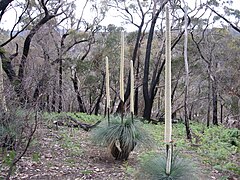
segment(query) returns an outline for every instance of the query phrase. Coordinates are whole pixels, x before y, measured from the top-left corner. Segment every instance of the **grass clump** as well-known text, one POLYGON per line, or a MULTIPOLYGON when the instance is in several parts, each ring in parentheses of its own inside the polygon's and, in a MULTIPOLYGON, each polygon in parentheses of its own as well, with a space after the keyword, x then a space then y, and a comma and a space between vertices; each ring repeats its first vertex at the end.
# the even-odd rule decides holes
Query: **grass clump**
POLYGON ((152 154, 152 153, 146 155, 142 157, 140 170, 138 174, 138 179, 160 180, 193 180, 198 179, 194 176, 196 176, 196 169, 193 164, 189 159, 183 158, 178 155, 178 153, 174 154, 173 155, 171 163, 171 169, 170 174, 166 174, 166 156, 157 154, 152 154))
POLYGON ((105 120, 98 127, 93 130, 93 141, 97 144, 109 147, 111 151, 111 153, 116 160, 124 160, 128 159, 130 152, 134 150, 134 149, 137 144, 141 144, 146 146, 149 147, 153 144, 152 140, 148 134, 145 130, 141 128, 141 124, 137 121, 133 122, 131 118, 127 118, 122 121, 124 122, 121 122, 121 118, 118 116, 114 117, 110 117, 111 121, 109 125, 105 120))

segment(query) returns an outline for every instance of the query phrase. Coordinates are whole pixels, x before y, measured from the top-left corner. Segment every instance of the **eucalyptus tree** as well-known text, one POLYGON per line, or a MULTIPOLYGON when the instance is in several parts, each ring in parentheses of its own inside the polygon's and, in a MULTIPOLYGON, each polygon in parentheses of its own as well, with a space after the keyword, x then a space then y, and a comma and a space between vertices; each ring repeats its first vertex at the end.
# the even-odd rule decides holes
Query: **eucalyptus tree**
POLYGON ((160 71, 157 71, 160 73, 157 73, 156 68, 153 74, 152 80, 150 86, 150 91, 149 88, 149 82, 148 84, 149 78, 149 69, 151 54, 152 45, 154 33, 155 26, 159 15, 168 1, 163 1, 159 7, 158 4, 160 4, 156 1, 154 1, 153 4, 154 4, 153 9, 152 15, 152 19, 149 32, 148 35, 146 49, 144 64, 144 68, 143 85, 143 89, 144 105, 145 103, 143 117, 149 120, 151 116, 151 112, 154 99, 154 97, 156 94, 156 86, 159 80, 159 77, 161 72, 163 68, 163 66, 160 67, 160 71))
MULTIPOLYGON (((92 46, 95 42, 95 35, 100 29, 99 23, 104 19, 105 15, 105 11, 99 8, 96 3, 90 3, 90 1, 86 1, 81 12, 77 16, 76 13, 75 3, 70 4, 71 7, 65 12, 63 17, 55 18, 55 20, 47 25, 50 26, 46 29, 50 33, 46 35, 51 37, 47 39, 40 38, 41 47, 44 49, 45 44, 46 40, 52 44, 51 51, 48 50, 51 48, 45 49, 43 53, 48 53, 51 57, 51 66, 55 68, 55 72, 57 75, 55 81, 58 79, 58 84, 57 88, 53 87, 54 89, 52 96, 52 104, 59 107, 57 107, 57 111, 60 112, 63 110, 63 98, 65 95, 65 99, 68 93, 63 91, 69 90, 69 86, 72 86, 68 83, 67 78, 71 79, 73 87, 73 91, 75 92, 78 106, 77 111, 82 112, 87 112, 91 111, 87 109, 82 96, 81 87, 84 87, 80 83, 78 74, 80 74, 79 66, 82 62, 86 61, 87 57, 91 50, 92 46), (95 13, 93 19, 86 19, 85 9, 89 3, 92 5, 92 13, 95 13), (71 73, 67 73, 70 68, 71 73), (53 54, 54 56, 50 55, 53 54)), ((66 108, 67 104, 72 104, 69 99, 64 105, 66 108)), ((69 94, 73 94, 70 90, 69 94)))
MULTIPOLYGON (((164 22, 164 18, 158 17, 161 16, 161 12, 164 6, 168 1, 162 1, 159 6, 159 3, 157 0, 153 9, 152 19, 147 41, 145 56, 144 61, 144 71, 143 84, 143 88, 144 104, 145 102, 143 117, 150 120, 153 103, 158 90, 157 86, 159 82, 161 74, 165 64, 165 59, 162 58, 165 50, 163 45, 165 41, 165 38, 160 38, 161 41, 158 52, 155 58, 153 69, 150 74, 150 67, 152 52, 151 53, 153 38, 155 33, 157 33, 157 37, 163 37, 164 27, 162 22, 164 22), (154 30, 156 23, 159 18, 160 20, 158 28, 159 28, 157 32, 154 30), (149 77, 151 73, 151 80, 149 77)), ((183 6, 180 1, 176 1, 172 2, 170 1, 172 16, 173 17, 171 25, 173 35, 173 39, 171 47, 172 51, 181 41, 181 38, 184 33, 184 29, 182 29, 184 21, 183 14, 178 12, 184 11, 183 6)), ((190 18, 187 14, 187 28, 190 24, 192 19, 197 14, 193 14, 190 18)), ((174 95, 178 83, 176 83, 176 87, 174 87, 172 94, 172 100, 174 95)), ((178 54, 180 52, 172 52, 178 54)))
MULTIPOLYGON (((73 1, 57 1, 59 0, 49 1, 40 0, 38 1, 27 1, 21 4, 17 4, 20 9, 22 9, 18 19, 10 32, 9 38, 1 44, 1 47, 8 45, 12 41, 22 32, 27 35, 23 35, 24 39, 20 62, 18 70, 15 68, 10 60, 14 58, 18 55, 18 51, 14 56, 4 58, 3 67, 10 81, 14 87, 16 93, 22 102, 36 101, 41 96, 44 91, 46 92, 46 86, 50 81, 49 77, 50 73, 42 71, 36 79, 36 82, 32 83, 31 88, 32 93, 26 92, 26 79, 32 75, 29 72, 35 71, 27 68, 30 64, 39 64, 39 60, 32 61, 30 54, 32 54, 34 48, 35 55, 42 50, 43 55, 36 58, 45 59, 46 66, 45 70, 51 67, 56 70, 59 77, 55 76, 55 84, 53 81, 51 84, 55 90, 52 96, 52 107, 58 105, 58 112, 62 111, 63 76, 64 66, 75 67, 76 62, 70 59, 78 59, 74 57, 80 57, 78 61, 83 61, 89 52, 94 41, 94 35, 99 29, 99 24, 102 20, 104 18, 105 10, 97 7, 97 2, 85 1, 87 2, 83 6, 82 14, 76 15, 76 7, 73 1), (84 11, 86 7, 90 2, 93 8, 91 9, 95 16, 90 20, 86 19, 86 15, 84 11), (80 53, 76 52, 78 43, 83 45, 80 49, 80 53), (21 26, 20 31, 16 31, 16 27, 21 26), (39 49, 35 49, 38 46, 42 47, 39 49), (59 81, 56 84, 56 77, 59 81)), ((79 111, 85 111, 82 106, 77 79, 73 74, 72 78, 73 86, 79 105, 79 111)), ((47 95, 47 101, 49 101, 49 95, 47 95)))
MULTIPOLYGON (((16 72, 11 63, 7 60, 3 61, 3 67, 5 72, 6 72, 9 79, 14 87, 16 93, 20 99, 20 100, 23 104, 28 98, 25 91, 24 87, 24 83, 26 74, 26 68, 29 52, 31 47, 31 43, 33 38, 40 28, 52 19, 64 14, 64 13, 69 7, 69 5, 64 2, 60 3, 58 2, 60 1, 53 1, 50 3, 47 1, 42 0, 40 1, 35 2, 34 6, 28 6, 28 2, 26 8, 26 10, 23 10, 24 13, 19 16, 22 17, 24 16, 27 22, 23 25, 28 25, 28 33, 24 40, 22 53, 20 62, 18 70, 18 72, 16 72)), ((12 39, 11 34, 10 35, 10 39, 12 39)), ((15 25, 19 23, 18 21, 15 25)))
POLYGON ((209 8, 216 16, 213 18, 216 20, 223 20, 232 28, 237 32, 240 33, 240 27, 238 26, 240 17, 240 11, 238 8, 234 8, 233 3, 234 3, 233 0, 228 1, 214 0, 209 0, 208 2, 207 0, 206 7, 209 8), (222 9, 224 12, 224 14, 221 14, 219 11, 219 9, 222 9), (217 9, 217 10, 215 9, 216 7, 217 9), (231 18, 231 19, 229 18, 230 16, 231 18))
POLYGON ((222 117, 220 122, 223 122, 223 116, 227 117, 228 116, 233 117, 234 120, 238 120, 240 111, 239 110, 240 93, 239 88, 240 90, 239 73, 239 46, 240 36, 231 31, 223 30, 222 31, 218 31, 219 36, 218 37, 218 44, 216 48, 218 49, 216 55, 218 59, 218 65, 216 73, 218 88, 219 100, 221 104, 221 109, 220 107, 222 117), (226 112, 224 113, 222 112, 223 110, 223 106, 226 112))
MULTIPOLYGON (((233 17, 230 19, 234 20, 234 16, 237 23, 237 19, 239 19, 239 11, 230 7, 232 1, 225 2, 224 0, 223 2, 216 0, 211 0, 199 5, 200 8, 205 8, 205 12, 208 12, 209 15, 204 15, 208 17, 204 20, 202 15, 200 18, 192 20, 193 23, 191 33, 191 37, 193 42, 196 47, 201 59, 206 63, 207 75, 207 82, 208 86, 207 95, 208 102, 206 108, 207 106, 207 127, 210 123, 210 119, 211 113, 212 115, 212 123, 216 125, 218 124, 218 103, 220 95, 219 92, 218 76, 215 73, 218 68, 219 63, 216 59, 217 54, 218 54, 217 50, 219 45, 219 41, 218 40, 221 36, 217 29, 211 28, 210 27, 216 25, 214 24, 222 18, 227 24, 222 23, 223 28, 229 27, 232 28, 238 32, 238 28, 237 24, 228 20, 229 17, 233 17), (218 12, 222 8, 226 14, 223 16, 218 12), (201 25, 199 25, 199 22, 203 22, 201 25), (212 113, 211 112, 212 107, 212 113)), ((206 83, 201 83, 202 88, 203 90, 206 83)), ((204 80, 201 81, 204 82, 204 80)))

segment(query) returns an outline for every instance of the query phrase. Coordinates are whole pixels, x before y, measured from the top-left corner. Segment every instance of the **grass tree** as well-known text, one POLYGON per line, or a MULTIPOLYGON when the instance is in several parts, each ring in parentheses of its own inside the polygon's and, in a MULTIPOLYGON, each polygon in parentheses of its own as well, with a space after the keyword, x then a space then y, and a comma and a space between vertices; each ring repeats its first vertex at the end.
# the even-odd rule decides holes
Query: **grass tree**
POLYGON ((189 160, 179 157, 177 153, 173 153, 172 129, 171 108, 171 36, 170 25, 169 8, 170 7, 166 6, 166 48, 165 53, 166 57, 165 72, 165 128, 164 139, 166 146, 166 156, 161 156, 157 155, 151 156, 143 161, 140 173, 144 179, 167 179, 171 180, 176 179, 182 179, 186 180, 194 179, 195 172, 192 164, 189 160))
POLYGON ((120 96, 121 112, 121 120, 123 124, 124 105, 124 33, 122 30, 121 35, 121 54, 120 69, 120 80, 119 78, 120 82, 120 96))
POLYGON ((106 57, 106 77, 105 75, 106 81, 106 102, 107 114, 108 124, 110 124, 110 118, 109 120, 110 116, 109 118, 110 114, 110 88, 109 75, 110 77, 109 72, 109 68, 108 57, 106 57))
POLYGON ((124 85, 124 35, 122 31, 121 36, 121 52, 120 75, 120 100, 122 103, 121 116, 110 116, 109 111, 110 106, 109 75, 109 67, 108 58, 106 58, 106 91, 107 105, 106 105, 108 113, 107 116, 107 122, 102 122, 93 132, 93 141, 101 145, 107 146, 109 148, 112 155, 116 160, 127 160, 130 154, 134 149, 137 144, 150 145, 152 141, 150 137, 141 127, 140 122, 134 122, 133 116, 134 112, 134 78, 133 65, 133 61, 130 62, 131 72, 131 92, 130 105, 131 117, 124 117, 124 85))
POLYGON ((171 169, 172 149, 172 129, 171 110, 171 40, 169 16, 169 10, 167 5, 166 8, 166 50, 165 54, 166 54, 165 74, 165 133, 166 153, 167 157, 166 166, 166 174, 170 174, 171 169))

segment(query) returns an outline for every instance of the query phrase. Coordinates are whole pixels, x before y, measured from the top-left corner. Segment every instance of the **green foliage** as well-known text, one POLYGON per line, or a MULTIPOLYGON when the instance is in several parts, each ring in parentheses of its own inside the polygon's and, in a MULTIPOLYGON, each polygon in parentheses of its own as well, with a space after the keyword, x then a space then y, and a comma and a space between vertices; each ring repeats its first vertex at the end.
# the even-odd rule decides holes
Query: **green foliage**
POLYGON ((174 154, 172 158, 170 175, 166 174, 166 157, 164 156, 153 154, 149 154, 142 157, 141 161, 141 167, 138 175, 139 179, 160 180, 192 180, 196 179, 195 174, 196 176, 196 169, 195 169, 193 164, 190 160, 183 158, 179 157, 178 154, 174 154))
POLYGON ((215 162, 221 160, 226 160, 233 154, 237 153, 239 150, 239 130, 235 129, 227 129, 223 127, 211 127, 204 132, 204 136, 201 137, 201 148, 197 151, 201 154, 206 155, 209 157, 207 158, 212 158, 214 163, 215 162))
POLYGON ((28 122, 27 121, 27 120, 31 120, 33 117, 31 113, 27 113, 25 110, 18 108, 19 109, 14 108, 12 109, 10 109, 6 112, 0 112, 0 120, 1 118, 0 125, 0 147, 3 147, 7 149, 14 149, 15 144, 18 140, 19 136, 20 137, 24 127, 24 123, 28 122))
POLYGON ((133 124, 131 118, 128 118, 124 119, 123 124, 121 122, 121 118, 118 116, 114 117, 109 118, 111 119, 110 125, 105 121, 102 122, 98 127, 93 130, 93 141, 98 144, 101 145, 111 147, 119 140, 121 143, 121 148, 129 152, 133 150, 131 149, 137 144, 141 144, 147 146, 145 147, 150 147, 153 143, 152 144, 152 140, 145 130, 141 128, 142 124, 138 121, 134 121, 134 123, 133 124))
MULTIPOLYGON (((240 143, 239 139, 240 135, 240 130, 236 129, 229 129, 222 126, 212 126, 207 129, 204 124, 191 122, 191 128, 195 135, 199 137, 199 147, 194 147, 190 146, 190 144, 186 139, 186 132, 184 124, 179 123, 177 124, 173 124, 173 133, 172 137, 174 144, 178 150, 182 151, 182 152, 191 150, 196 152, 201 157, 202 161, 215 167, 219 170, 226 171, 231 171, 238 174, 240 170, 238 164, 237 166, 237 162, 231 159, 232 156, 239 156, 238 154, 240 151, 240 143)), ((150 131, 151 134, 154 138, 156 142, 159 147, 164 147, 164 123, 156 126, 152 126, 151 124, 144 124, 144 128, 150 131)), ((195 142, 195 139, 192 140, 195 142)))
POLYGON ((74 118, 75 118, 82 122, 91 123, 95 123, 100 120, 104 118, 101 116, 93 115, 89 115, 86 113, 73 113, 75 114, 71 113, 67 113, 68 115, 73 117, 74 118))
POLYGON ((0 48, 0 54, 5 54, 6 52, 7 51, 3 48, 0 48))
POLYGON ((240 169, 238 165, 234 162, 230 162, 230 157, 235 154, 239 153, 240 147, 239 137, 240 135, 240 130, 236 129, 228 129, 224 127, 220 126, 218 127, 211 127, 204 132, 204 135, 201 136, 201 146, 197 151, 203 158, 205 162, 210 164, 217 168, 219 170, 229 170, 234 172, 235 173, 240 174, 240 169))
POLYGON ((135 170, 134 168, 129 165, 128 161, 125 161, 122 166, 123 166, 123 168, 127 174, 131 175, 134 174, 135 170))
POLYGON ((32 156, 32 160, 36 162, 40 162, 41 154, 42 153, 37 152, 33 152, 32 156))
POLYGON ((92 170, 82 170, 81 172, 82 174, 86 174, 86 175, 94 173, 94 171, 92 170))
POLYGON ((9 166, 13 163, 12 162, 14 159, 16 155, 16 152, 14 151, 9 151, 3 158, 3 163, 8 166, 9 166))
POLYGON ((89 123, 93 123, 93 124, 102 119, 102 116, 90 115, 89 115, 85 113, 67 113, 63 112, 61 113, 45 113, 43 114, 43 118, 47 121, 63 120, 67 119, 67 116, 70 116, 77 120, 81 121, 82 122, 89 123))

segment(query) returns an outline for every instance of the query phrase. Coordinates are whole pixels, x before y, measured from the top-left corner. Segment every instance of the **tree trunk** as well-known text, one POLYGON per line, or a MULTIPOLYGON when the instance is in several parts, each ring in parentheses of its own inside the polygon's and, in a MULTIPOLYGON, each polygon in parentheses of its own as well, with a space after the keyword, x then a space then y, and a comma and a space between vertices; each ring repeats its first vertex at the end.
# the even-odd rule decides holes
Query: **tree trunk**
MULTIPOLYGON (((144 108, 144 112, 143 117, 148 120, 150 120, 152 107, 154 98, 151 92, 153 92, 155 88, 153 87, 150 88, 150 92, 151 91, 150 93, 148 87, 149 86, 148 81, 149 83, 149 69, 151 53, 152 41, 153 41, 154 31, 157 19, 160 13, 168 1, 164 1, 161 6, 156 12, 153 16, 153 18, 151 24, 147 41, 147 44, 145 56, 144 68, 143 87, 143 95, 145 104, 144 108)), ((155 83, 157 84, 156 80, 155 83)), ((153 80, 152 81, 153 83, 153 80)))
POLYGON ((100 107, 101 100, 103 95, 104 90, 105 78, 105 74, 103 74, 103 78, 101 87, 100 94, 98 97, 97 101, 95 105, 95 109, 94 114, 97 115, 98 115, 100 107))
POLYGON ((52 96, 51 109, 52 112, 56 112, 56 84, 54 81, 53 87, 52 96))
POLYGON ((217 95, 217 83, 215 79, 215 77, 212 83, 212 91, 213 103, 212 101, 213 105, 213 125, 218 125, 218 121, 217 112, 218 114, 217 103, 218 98, 217 95))
POLYGON ((188 96, 189 78, 189 73, 188 56, 188 51, 187 53, 188 47, 188 33, 187 29, 188 25, 187 19, 188 19, 187 15, 187 11, 188 9, 186 3, 185 5, 185 1, 183 1, 184 3, 184 36, 184 57, 185 71, 186 75, 185 80, 185 89, 184 104, 184 108, 185 124, 187 139, 191 140, 192 138, 189 124, 188 113, 188 96))
POLYGON ((144 105, 144 112, 143 116, 146 120, 150 120, 151 118, 151 112, 153 104, 153 100, 149 99, 150 100, 145 100, 144 103, 145 107, 144 105))
MULTIPOLYGON (((138 114, 138 108, 139 94, 139 87, 137 86, 135 87, 134 98, 135 96, 134 101, 134 112, 137 117, 138 114)), ((139 59, 140 61, 139 56, 138 54, 137 63, 136 74, 135 79, 138 80, 139 78, 139 68, 140 64, 139 59)))
POLYGON ((71 78, 72 80, 74 89, 77 96, 77 99, 79 107, 78 110, 79 108, 79 112, 85 113, 86 111, 86 109, 80 94, 78 84, 78 80, 77 76, 76 71, 75 69, 72 69, 72 78, 71 78))
POLYGON ((47 13, 30 31, 26 38, 24 42, 23 51, 20 64, 19 66, 18 75, 18 83, 14 84, 15 88, 16 91, 20 98, 20 101, 23 103, 26 98, 25 96, 25 92, 23 82, 24 74, 26 66, 26 63, 30 48, 32 39, 39 29, 46 23, 50 20, 56 16, 54 15, 50 15, 47 13))
POLYGON ((58 113, 62 112, 63 108, 62 103, 62 90, 63 76, 63 62, 61 58, 59 61, 59 92, 58 97, 59 97, 58 101, 59 99, 58 106, 58 113))
POLYGON ((211 89, 211 78, 210 74, 211 68, 209 64, 208 66, 208 74, 209 72, 208 77, 208 101, 207 116, 207 127, 209 127, 210 123, 210 113, 211 101, 211 97, 210 93, 211 89))
POLYGON ((222 125, 223 122, 223 109, 224 105, 221 103, 220 116, 220 121, 222 125))

